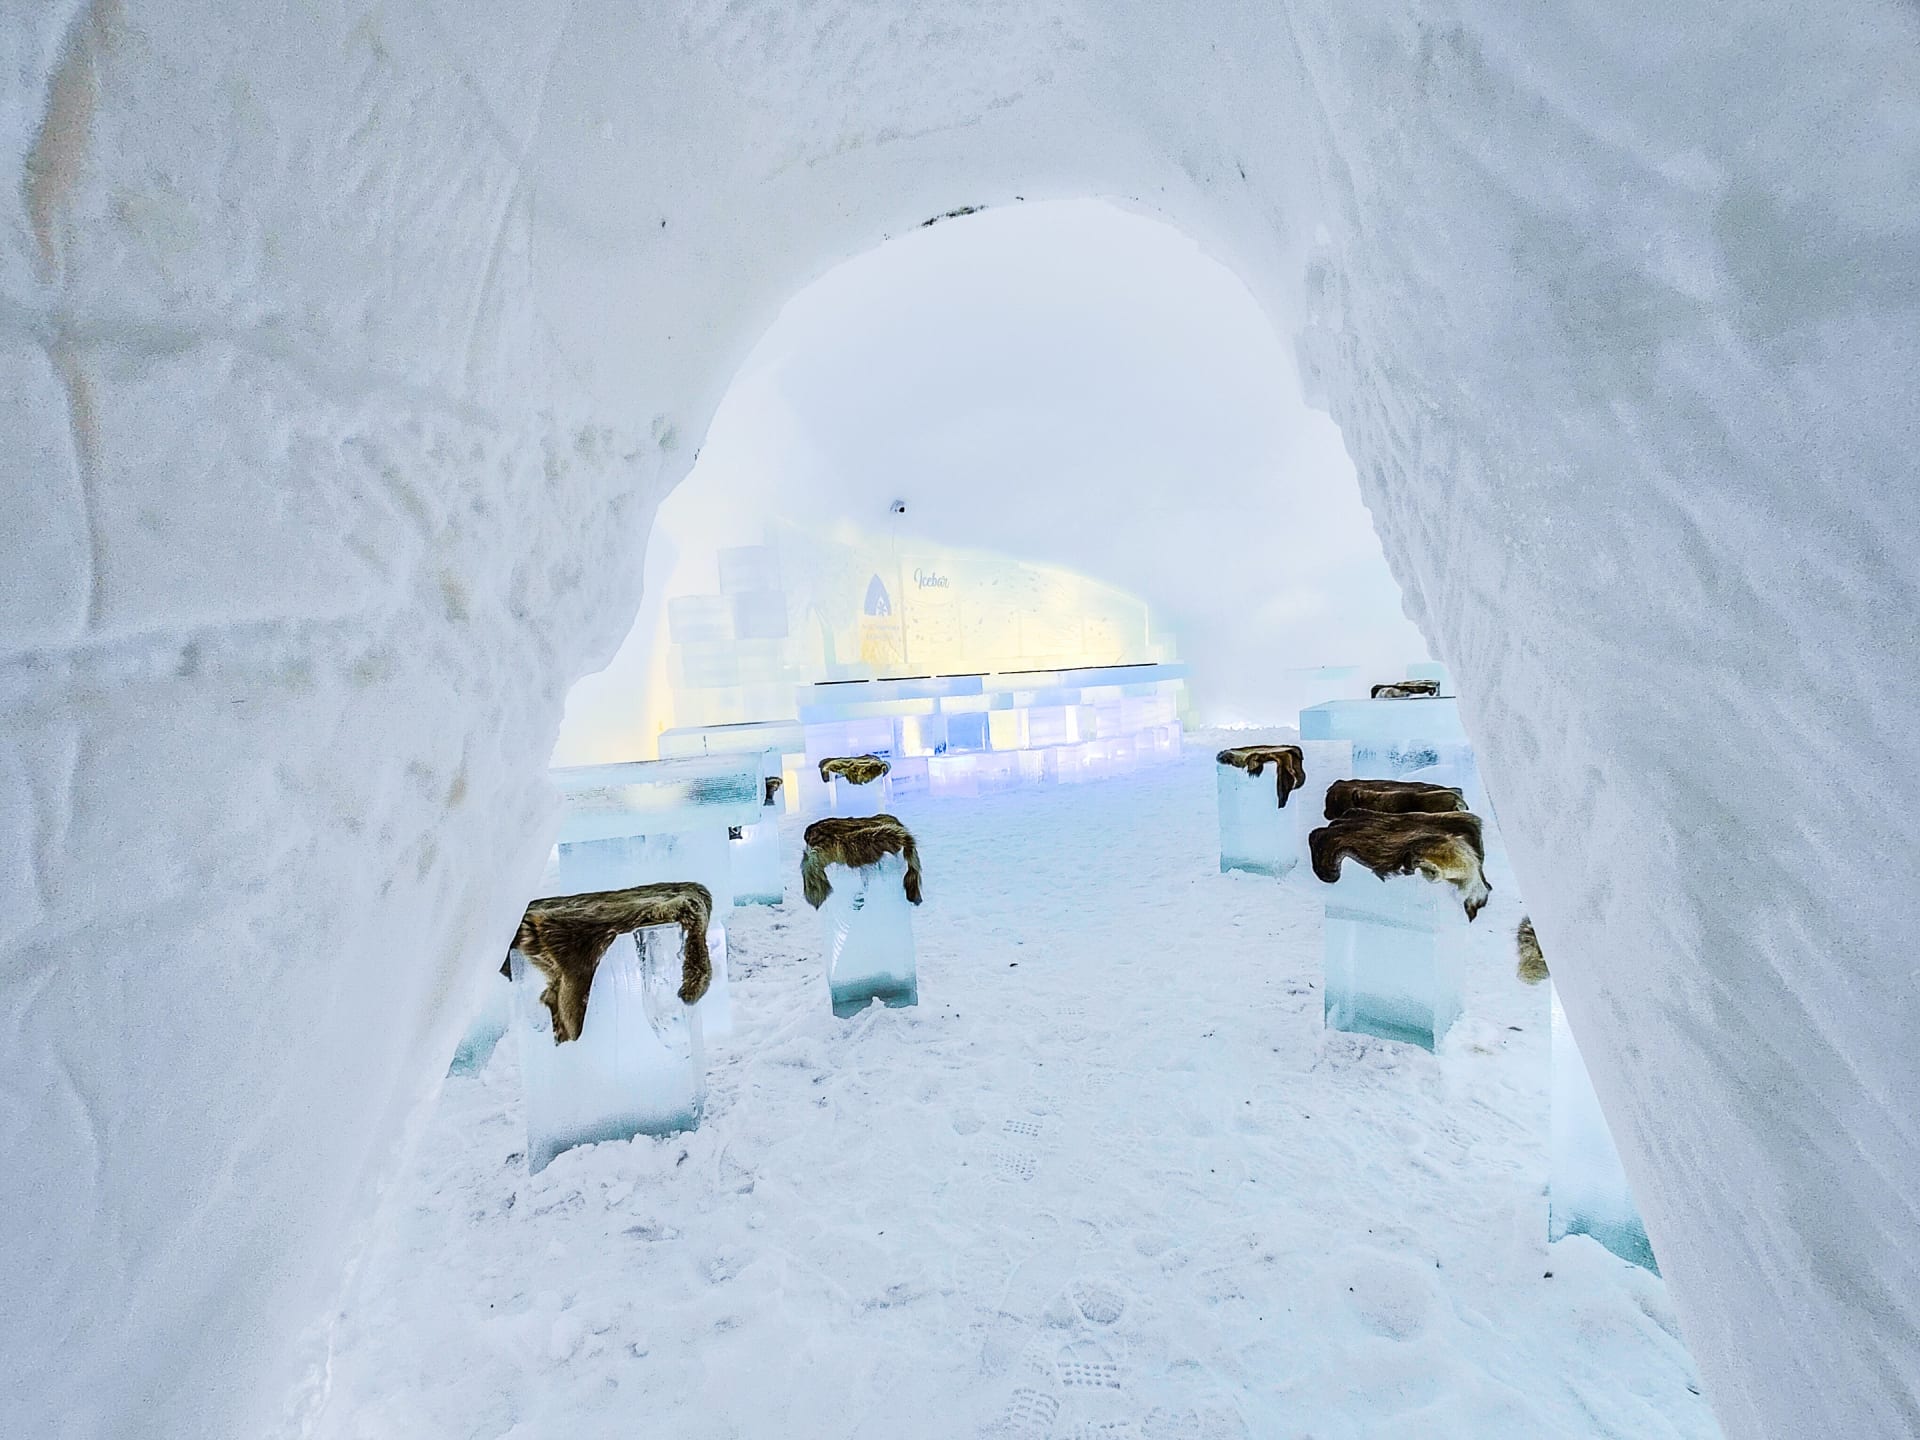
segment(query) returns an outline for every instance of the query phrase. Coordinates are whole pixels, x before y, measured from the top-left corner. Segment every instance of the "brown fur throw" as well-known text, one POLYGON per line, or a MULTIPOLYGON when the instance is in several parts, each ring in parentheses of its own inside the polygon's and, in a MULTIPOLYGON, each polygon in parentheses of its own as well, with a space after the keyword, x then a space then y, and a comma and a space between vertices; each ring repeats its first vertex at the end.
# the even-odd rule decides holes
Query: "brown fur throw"
POLYGON ((1461 789, 1419 782, 1379 779, 1344 779, 1333 782, 1327 790, 1324 813, 1330 821, 1356 812, 1395 813, 1444 813, 1468 810, 1461 789))
POLYGON ((835 757, 823 759, 818 767, 821 780, 826 783, 831 775, 838 775, 855 785, 866 785, 888 774, 890 770, 889 761, 871 754, 856 757, 835 757))
POLYGON ((1279 808, 1285 808, 1290 793, 1304 786, 1306 780, 1302 750, 1298 745, 1282 745, 1235 746, 1218 752, 1215 759, 1218 764, 1240 769, 1255 777, 1259 776, 1269 762, 1276 767, 1276 791, 1279 808))
POLYGON ((763 806, 773 806, 776 802, 776 798, 783 785, 783 778, 779 776, 769 776, 764 779, 763 806))
POLYGON ((1309 844, 1314 874, 1325 883, 1337 883, 1343 858, 1353 858, 1383 880, 1391 876, 1417 874, 1428 880, 1450 882, 1460 893, 1470 922, 1487 903, 1490 891, 1483 872, 1484 852, 1481 820, 1470 812, 1398 814, 1355 812, 1310 832, 1309 844))
MULTIPOLYGON (((706 994, 712 976, 707 939, 713 900, 706 887, 693 882, 667 882, 614 891, 538 899, 529 904, 512 945, 548 980, 540 998, 552 1013, 555 1044, 577 1039, 583 1029, 589 993, 599 962, 619 936, 648 926, 677 924, 684 935, 682 979, 678 997, 689 1006, 706 994)), ((510 961, 502 971, 510 974, 510 961)))
POLYGON ((1407 698, 1424 698, 1438 696, 1438 682, 1431 679, 1408 679, 1404 681, 1373 685, 1369 695, 1374 699, 1407 698))
POLYGON ((1529 985, 1536 985, 1549 978, 1549 970, 1535 930, 1529 917, 1523 917, 1519 923, 1515 938, 1518 957, 1517 974, 1520 980, 1529 985))
POLYGON ((868 817, 833 817, 811 823, 803 833, 804 849, 801 866, 804 895, 809 905, 817 910, 832 892, 825 868, 834 863, 856 868, 874 864, 885 855, 899 853, 907 863, 903 886, 906 897, 915 906, 922 902, 920 861, 914 837, 897 818, 885 814, 868 817))

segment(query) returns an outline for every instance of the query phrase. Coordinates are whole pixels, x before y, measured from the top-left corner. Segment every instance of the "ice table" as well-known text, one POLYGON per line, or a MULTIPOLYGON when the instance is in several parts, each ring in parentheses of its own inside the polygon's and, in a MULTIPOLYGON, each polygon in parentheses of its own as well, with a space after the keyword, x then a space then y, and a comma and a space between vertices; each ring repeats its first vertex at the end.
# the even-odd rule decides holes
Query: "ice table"
POLYGON ((1366 1034, 1434 1050, 1461 1012, 1468 924, 1459 893, 1453 886, 1412 875, 1381 879, 1350 858, 1342 866, 1339 880, 1327 889, 1324 907, 1324 1017, 1327 1028, 1366 1034))
POLYGON ((683 934, 678 926, 657 924, 618 936, 593 975, 582 1033, 573 1042, 554 1043, 550 1011, 540 998, 546 979, 518 949, 511 952, 516 1028, 520 1036, 530 1171, 538 1173, 560 1152, 577 1145, 688 1130, 698 1125, 705 1094, 702 1018, 699 1007, 680 1002, 683 934))
POLYGON ((859 820, 829 819, 808 827, 802 870, 808 901, 818 909, 824 926, 826 976, 833 1013, 840 1018, 856 1014, 876 999, 891 1008, 917 1005, 918 993, 911 909, 920 899, 918 861, 911 836, 898 822, 882 816, 877 821, 878 845, 899 847, 881 850, 869 864, 847 864, 843 860, 877 853, 869 832, 861 832, 859 820))
POLYGON ((1351 742, 1351 775, 1369 778, 1423 778, 1460 787, 1476 813, 1487 813, 1473 749, 1460 720, 1457 699, 1449 697, 1333 701, 1300 711, 1301 740, 1351 742))
POLYGON ((1284 784, 1279 773, 1289 751, 1298 756, 1297 746, 1258 746, 1223 749, 1216 757, 1221 873, 1237 870, 1272 876, 1283 876, 1296 866, 1303 845, 1297 818, 1298 792, 1290 772, 1284 784), (1280 797, 1283 787, 1288 792, 1285 801, 1280 797))
POLYGON ((730 832, 758 823, 763 819, 764 761, 758 753, 733 753, 550 770, 564 807, 555 862, 545 895, 584 894, 668 881, 693 881, 704 885, 712 896, 714 921, 708 937, 714 966, 713 984, 700 1004, 704 1029, 709 1038, 732 1033, 724 918, 734 902, 730 832))
POLYGON ((1588 1235, 1619 1257, 1658 1273, 1656 1260, 1609 1129, 1557 992, 1550 985, 1551 1033, 1549 1240, 1556 1241, 1574 1233, 1588 1235))
POLYGON ((778 905, 784 901, 784 875, 782 870, 779 828, 777 818, 784 808, 778 799, 779 785, 771 785, 765 793, 766 801, 759 822, 730 830, 731 872, 735 905, 760 904, 778 905))

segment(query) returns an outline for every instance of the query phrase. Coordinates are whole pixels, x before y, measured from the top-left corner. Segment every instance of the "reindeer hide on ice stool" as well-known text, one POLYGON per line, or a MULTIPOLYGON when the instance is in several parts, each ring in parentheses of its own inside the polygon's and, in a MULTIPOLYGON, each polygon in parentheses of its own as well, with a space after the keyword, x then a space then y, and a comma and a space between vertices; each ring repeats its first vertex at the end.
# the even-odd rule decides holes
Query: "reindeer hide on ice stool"
POLYGON ((1392 876, 1419 875, 1430 881, 1445 881, 1458 889, 1469 922, 1482 910, 1491 892, 1483 872, 1484 852, 1481 818, 1465 811, 1441 814, 1386 814, 1356 811, 1310 833, 1309 844, 1314 874, 1325 883, 1338 883, 1343 858, 1352 858, 1383 880, 1392 876))
POLYGON ((1466 812, 1468 808, 1461 789, 1414 781, 1363 778, 1337 780, 1328 787, 1324 809, 1325 819, 1334 820, 1359 811, 1390 814, 1466 812))
POLYGON ((1242 746, 1222 750, 1215 755, 1217 764, 1240 769, 1256 779, 1270 762, 1276 768, 1276 794, 1278 806, 1284 808, 1291 793, 1305 786, 1306 779, 1302 749, 1296 744, 1242 746))
MULTIPOLYGON (((541 998, 552 1014, 555 1044, 577 1039, 583 1029, 588 997, 600 960, 620 935, 651 926, 677 924, 683 932, 683 970, 679 998, 690 1006, 706 993, 712 976, 707 934, 712 912, 712 895, 705 886, 691 882, 665 882, 612 891, 538 899, 529 904, 512 945, 548 980, 541 998)), ((510 975, 510 964, 503 964, 502 973, 510 975)))
POLYGON ((903 887, 907 899, 916 906, 922 902, 920 861, 914 837, 896 817, 884 814, 867 817, 836 817, 823 819, 808 825, 803 834, 804 848, 801 864, 804 897, 817 910, 832 892, 825 868, 834 863, 857 869, 874 864, 887 854, 901 854, 906 865, 903 887))

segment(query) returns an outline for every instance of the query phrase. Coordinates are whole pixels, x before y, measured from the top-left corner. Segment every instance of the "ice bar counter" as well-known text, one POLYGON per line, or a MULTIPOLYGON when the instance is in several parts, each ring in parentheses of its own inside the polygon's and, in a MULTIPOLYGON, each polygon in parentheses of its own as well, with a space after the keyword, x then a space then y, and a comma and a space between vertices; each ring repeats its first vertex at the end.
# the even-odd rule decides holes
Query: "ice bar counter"
POLYGON ((582 1032, 576 1040, 556 1045, 551 1014, 540 997, 547 981, 519 950, 511 951, 515 1014, 521 1047, 530 1171, 538 1173, 560 1152, 578 1145, 686 1130, 697 1126, 706 1094, 701 1008, 680 1001, 684 936, 678 925, 654 925, 620 935, 601 959, 592 979, 582 1032))
POLYGON ((1604 1115, 1558 995, 1550 986, 1551 1034, 1549 1238, 1552 1242, 1573 1234, 1589 1235, 1620 1258, 1659 1273, 1653 1251, 1604 1115))

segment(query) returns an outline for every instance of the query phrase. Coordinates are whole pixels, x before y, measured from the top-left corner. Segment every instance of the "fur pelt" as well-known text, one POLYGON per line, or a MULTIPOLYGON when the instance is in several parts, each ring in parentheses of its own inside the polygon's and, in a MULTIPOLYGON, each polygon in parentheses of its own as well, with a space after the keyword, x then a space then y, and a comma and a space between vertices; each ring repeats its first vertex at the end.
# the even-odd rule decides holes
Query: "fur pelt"
POLYGON ((783 776, 765 776, 763 795, 763 807, 774 805, 779 792, 783 785, 783 776))
POLYGON ((820 760, 818 769, 822 782, 828 782, 830 775, 838 775, 855 785, 868 784, 888 774, 891 766, 886 759, 870 754, 852 757, 833 757, 820 760))
POLYGON ((1325 883, 1337 883, 1343 858, 1352 858, 1384 880, 1391 876, 1417 874, 1428 880, 1449 882, 1459 891, 1469 922, 1483 909, 1491 892, 1484 875, 1484 850, 1481 819, 1470 812, 1395 814, 1356 811, 1311 832, 1308 843, 1315 875, 1325 883))
POLYGON ((855 869, 875 863, 886 854, 901 854, 906 864, 903 886, 906 897, 915 906, 922 902, 920 861, 914 837, 896 817, 884 814, 868 817, 833 817, 811 823, 803 833, 804 849, 801 864, 803 892, 808 904, 817 910, 832 892, 825 868, 834 862, 855 869))
POLYGON ((1357 812, 1392 813, 1435 813, 1464 812, 1468 809, 1461 789, 1420 782, 1380 779, 1341 779, 1328 786, 1324 809, 1325 818, 1332 820, 1357 812))
POLYGON ((1517 971, 1518 978, 1526 984, 1535 985, 1549 978, 1549 970, 1535 930, 1529 917, 1522 917, 1517 928, 1515 939, 1518 958, 1517 971))
MULTIPOLYGON (((555 1044, 577 1039, 583 1029, 589 993, 599 962, 619 936, 649 926, 675 924, 683 931, 682 981, 678 994, 683 1003, 694 1004, 706 993, 712 977, 707 938, 713 900, 707 888, 694 882, 667 882, 614 891, 538 899, 529 904, 512 945, 548 980, 540 998, 551 1011, 555 1044)), ((510 960, 501 970, 510 975, 510 960)))
POLYGON ((1300 746, 1283 744, 1234 747, 1217 752, 1216 759, 1218 764, 1240 769, 1255 777, 1259 776, 1267 764, 1272 763, 1276 769, 1276 791, 1278 806, 1284 809, 1291 793, 1303 787, 1306 780, 1302 750, 1300 746))
POLYGON ((1438 682, 1431 679, 1408 679, 1403 681, 1378 684, 1371 687, 1370 696, 1374 699, 1401 698, 1424 698, 1438 696, 1438 682))

